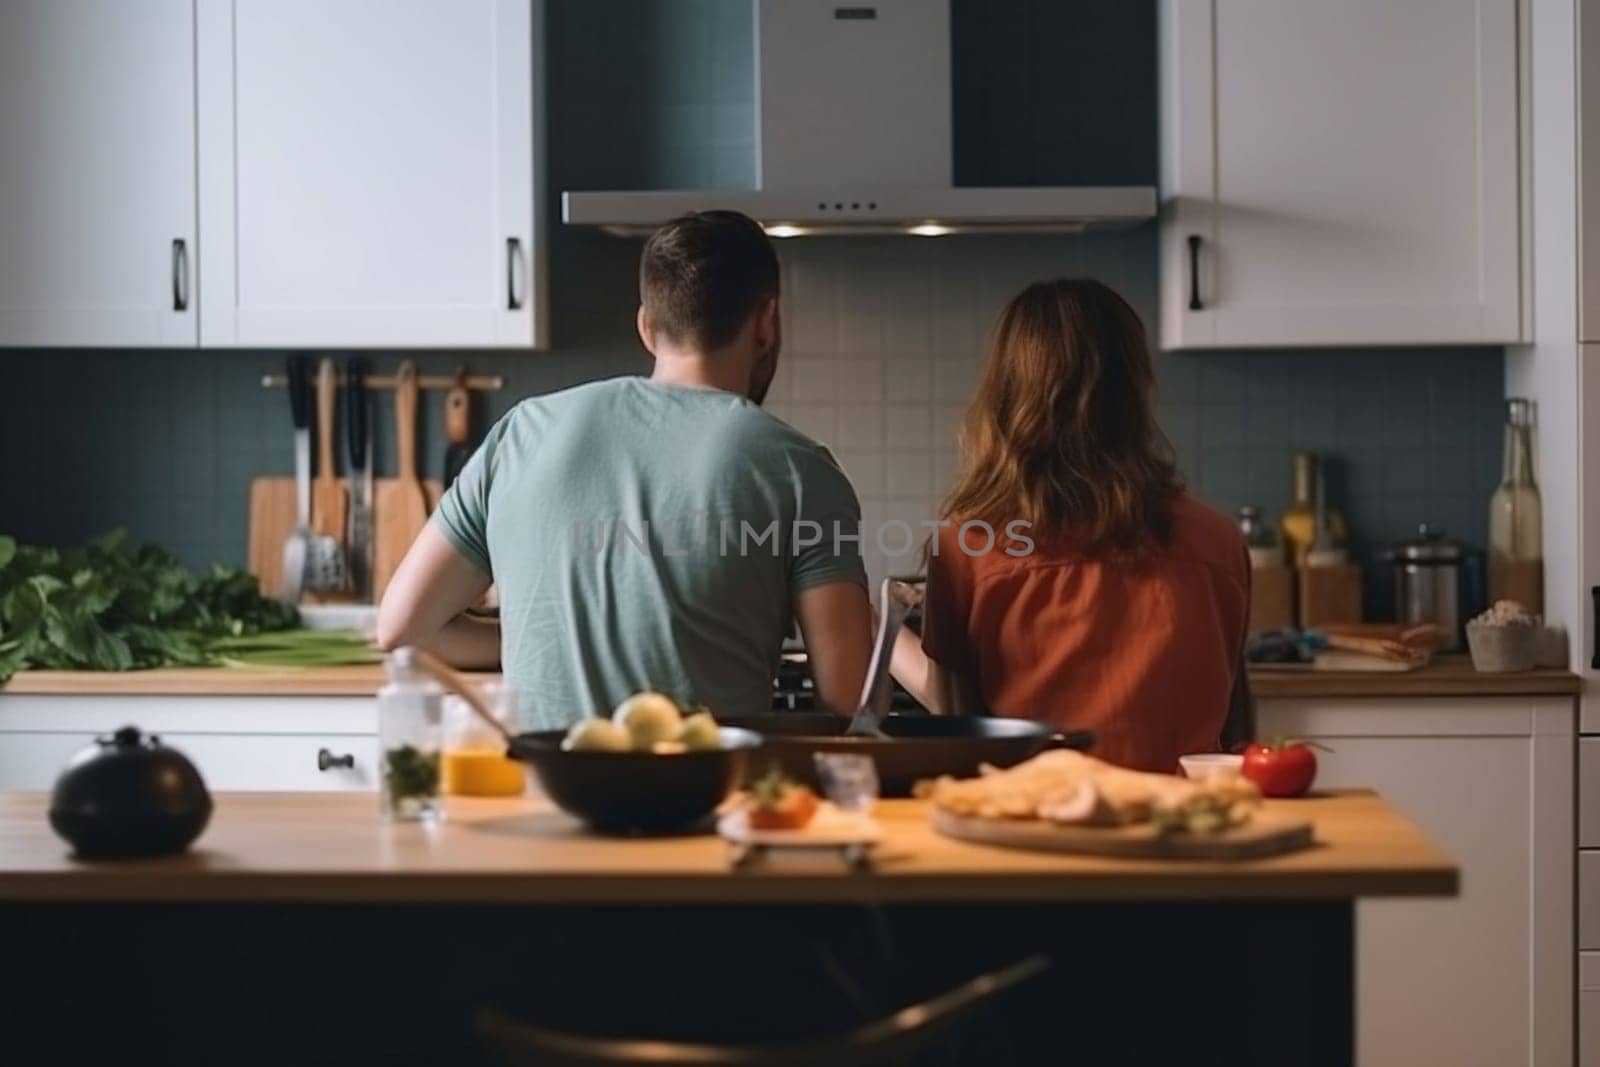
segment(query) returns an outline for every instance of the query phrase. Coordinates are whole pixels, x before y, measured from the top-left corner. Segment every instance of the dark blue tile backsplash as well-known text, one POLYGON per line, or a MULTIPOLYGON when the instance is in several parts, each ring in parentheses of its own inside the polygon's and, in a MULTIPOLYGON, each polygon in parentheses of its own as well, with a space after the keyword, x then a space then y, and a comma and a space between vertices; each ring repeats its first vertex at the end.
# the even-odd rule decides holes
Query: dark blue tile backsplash
MULTIPOLYGON (((1093 274, 1122 291, 1153 327, 1156 285, 1155 232, 1147 227, 1079 236, 791 241, 783 244, 787 353, 772 408, 830 444, 854 479, 870 518, 920 518, 933 509, 953 469, 955 419, 977 373, 985 331, 1002 302, 1030 279, 1093 274)), ((1369 563, 1368 611, 1384 614, 1389 594, 1373 550, 1429 521, 1479 545, 1485 538, 1487 501, 1498 475, 1504 354, 1485 348, 1214 352, 1159 356, 1162 419, 1194 492, 1228 510, 1252 502, 1273 517, 1288 499, 1290 455, 1303 447, 1329 455, 1330 495, 1349 514, 1359 555, 1369 563)), ((289 419, 283 393, 260 388, 259 377, 282 366, 283 352, 49 350, 0 353, 0 529, 38 541, 74 541, 115 525, 169 546, 190 562, 243 560, 249 478, 291 469, 289 419)), ((559 189, 753 184, 754 126, 750 13, 745 0, 554 0, 549 6, 549 185, 559 189)), ((1005 0, 978 48, 956 47, 956 85, 980 87, 982 97, 957 102, 957 174, 970 181, 1153 182, 1155 121, 1153 21, 1150 4, 1093 2, 1095 42, 1068 73, 1046 63, 1022 81, 982 67, 984 49, 1005 49, 1031 25, 1027 2, 1005 0), (1051 122, 1104 90, 1120 78, 1118 122, 1051 122), (1048 142, 1053 129, 1071 130, 1074 152, 1048 142)), ((550 267, 553 344, 548 352, 410 352, 424 371, 450 372, 460 365, 506 377, 506 391, 482 399, 480 425, 519 398, 602 376, 648 370, 632 324, 638 243, 553 225, 550 267)), ((427 397, 422 466, 437 473, 442 453, 437 395, 427 397)), ((391 420, 379 411, 379 464, 392 464, 391 420)), ((976 0, 957 0, 955 25, 972 24, 976 0)), ((868 552, 874 571, 899 570, 907 563, 868 552)), ((394 365, 400 353, 368 353, 381 368, 394 365)))

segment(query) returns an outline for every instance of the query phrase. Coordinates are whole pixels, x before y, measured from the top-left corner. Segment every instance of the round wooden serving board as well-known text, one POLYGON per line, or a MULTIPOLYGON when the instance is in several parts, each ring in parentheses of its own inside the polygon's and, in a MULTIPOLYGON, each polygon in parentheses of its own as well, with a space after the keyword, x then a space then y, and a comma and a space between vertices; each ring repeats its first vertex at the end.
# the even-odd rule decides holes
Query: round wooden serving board
POLYGON ((936 808, 930 810, 932 828, 945 836, 969 842, 1044 851, 1058 851, 1128 858, 1216 860, 1249 860, 1293 852, 1310 846, 1314 842, 1311 822, 1258 814, 1245 825, 1215 834, 1158 834, 1151 824, 1111 827, 1061 825, 1038 819, 997 819, 956 815, 936 808))

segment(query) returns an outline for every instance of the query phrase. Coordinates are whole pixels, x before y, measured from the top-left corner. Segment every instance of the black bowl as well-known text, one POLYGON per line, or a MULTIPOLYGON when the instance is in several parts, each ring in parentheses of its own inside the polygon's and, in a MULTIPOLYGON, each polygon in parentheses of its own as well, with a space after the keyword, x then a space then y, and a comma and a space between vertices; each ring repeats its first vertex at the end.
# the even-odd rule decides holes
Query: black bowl
POLYGON ((561 748, 565 731, 541 731, 519 735, 511 740, 507 755, 532 765, 542 789, 558 807, 599 831, 621 833, 671 832, 692 827, 706 821, 744 777, 750 752, 762 744, 761 736, 749 730, 721 727, 722 748, 667 754, 643 752, 568 751, 561 748))

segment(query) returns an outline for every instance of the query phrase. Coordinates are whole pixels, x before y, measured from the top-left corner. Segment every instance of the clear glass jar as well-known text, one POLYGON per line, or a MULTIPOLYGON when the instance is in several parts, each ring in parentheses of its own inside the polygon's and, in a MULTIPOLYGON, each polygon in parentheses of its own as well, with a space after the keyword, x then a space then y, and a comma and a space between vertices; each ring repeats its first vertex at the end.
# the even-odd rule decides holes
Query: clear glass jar
POLYGON ((1507 599, 1519 602, 1533 614, 1543 613, 1542 504, 1534 473, 1531 437, 1533 416, 1531 403, 1524 398, 1508 399, 1504 442, 1502 479, 1491 500, 1489 522, 1489 548, 1488 571, 1490 602, 1507 599))
POLYGON ((410 647, 392 651, 384 663, 390 680, 378 693, 378 727, 380 747, 380 810, 387 818, 403 821, 434 819, 440 814, 440 766, 442 689, 416 667, 410 647))
MULTIPOLYGON (((462 697, 451 694, 444 699, 444 738, 441 762, 441 786, 445 794, 455 796, 518 796, 525 791, 526 777, 524 765, 507 757, 505 739, 480 718, 462 697)), ((479 685, 477 690, 498 721, 515 733, 516 691, 502 683, 479 685)))

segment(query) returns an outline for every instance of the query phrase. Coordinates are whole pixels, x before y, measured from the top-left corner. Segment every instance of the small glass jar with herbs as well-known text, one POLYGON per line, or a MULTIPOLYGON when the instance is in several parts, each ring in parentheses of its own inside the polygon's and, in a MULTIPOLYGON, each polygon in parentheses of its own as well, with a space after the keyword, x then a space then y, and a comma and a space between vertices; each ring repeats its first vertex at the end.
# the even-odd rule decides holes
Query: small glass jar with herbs
POLYGON ((437 818, 440 814, 440 761, 443 690, 417 667, 410 648, 400 648, 389 655, 384 663, 390 681, 378 693, 378 724, 381 758, 380 809, 383 815, 395 821, 416 821, 437 818))

